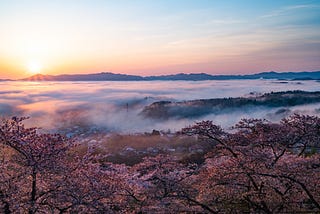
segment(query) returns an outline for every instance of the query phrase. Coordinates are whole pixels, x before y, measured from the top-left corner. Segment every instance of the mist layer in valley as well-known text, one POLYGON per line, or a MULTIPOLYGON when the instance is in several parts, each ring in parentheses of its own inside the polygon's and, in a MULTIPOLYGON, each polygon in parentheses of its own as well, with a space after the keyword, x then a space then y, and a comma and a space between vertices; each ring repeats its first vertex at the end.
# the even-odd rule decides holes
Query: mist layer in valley
POLYGON ((107 132, 132 133, 150 132, 154 129, 168 131, 166 130, 176 131, 197 121, 206 120, 212 120, 217 124, 227 128, 237 122, 242 118, 263 118, 273 121, 277 121, 293 113, 298 113, 316 115, 320 115, 320 104, 317 100, 301 102, 294 105, 272 105, 267 101, 260 105, 241 105, 237 102, 231 109, 226 106, 221 106, 212 111, 204 105, 208 112, 199 114, 199 109, 194 109, 188 112, 172 115, 165 118, 152 116, 145 114, 145 110, 156 103, 189 103, 184 101, 235 97, 249 98, 262 96, 264 93, 299 90, 312 92, 319 90, 320 83, 316 81, 289 81, 267 80, 230 80, 226 81, 203 81, 199 82, 181 81, 110 82, 26 82, 22 81, 6 82, 0 82, 0 114, 5 117, 16 116, 29 116, 28 125, 41 127, 47 131, 59 131, 71 135, 102 131, 107 132))

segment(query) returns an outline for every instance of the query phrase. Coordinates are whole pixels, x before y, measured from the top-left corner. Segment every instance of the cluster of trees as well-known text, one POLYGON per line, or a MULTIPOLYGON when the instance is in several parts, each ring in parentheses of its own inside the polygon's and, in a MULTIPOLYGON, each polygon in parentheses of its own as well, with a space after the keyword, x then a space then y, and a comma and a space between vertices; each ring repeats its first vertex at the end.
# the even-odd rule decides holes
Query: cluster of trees
POLYGON ((178 157, 167 155, 146 158, 141 162, 133 166, 119 165, 105 162, 103 157, 89 152, 85 154, 77 153, 78 143, 57 134, 43 134, 36 128, 26 128, 23 124, 24 118, 4 119, 0 125, 0 213, 154 213, 178 213, 195 212, 203 213, 256 212, 260 213, 303 212, 320 212, 320 156, 319 152, 320 136, 320 118, 306 115, 293 115, 277 123, 253 119, 244 119, 234 126, 232 131, 228 132, 208 121, 203 121, 183 130, 178 134, 189 135, 197 135, 198 139, 213 145, 207 152, 203 163, 183 163, 178 157))
POLYGON ((237 97, 221 98, 207 99, 183 101, 179 102, 163 101, 155 102, 150 105, 145 107, 141 113, 142 116, 158 119, 181 118, 197 118, 205 115, 212 114, 218 114, 222 111, 244 108, 249 109, 256 106, 275 108, 273 107, 288 107, 307 104, 316 103, 320 102, 320 91, 313 92, 303 91, 295 90, 297 91, 286 91, 266 93, 262 95, 250 97, 237 97))

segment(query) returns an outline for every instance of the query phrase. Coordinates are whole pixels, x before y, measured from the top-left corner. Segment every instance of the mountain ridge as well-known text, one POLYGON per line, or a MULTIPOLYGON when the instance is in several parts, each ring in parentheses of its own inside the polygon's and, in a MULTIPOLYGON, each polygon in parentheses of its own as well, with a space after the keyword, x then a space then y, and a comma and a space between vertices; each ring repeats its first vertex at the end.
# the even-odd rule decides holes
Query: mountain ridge
POLYGON ((278 110, 278 113, 285 113, 289 111, 289 107, 308 104, 320 103, 320 91, 311 92, 298 90, 294 91, 286 91, 266 93, 260 95, 249 97, 219 98, 190 100, 182 101, 158 101, 144 107, 144 108, 140 114, 146 118, 166 120, 173 118, 181 119, 190 118, 197 118, 211 114, 218 114, 222 112, 230 112, 239 109, 252 109, 253 107, 278 108, 283 108, 278 110))
POLYGON ((314 71, 306 72, 308 71, 296 72, 279 72, 272 71, 268 72, 264 72, 252 74, 234 75, 213 75, 205 73, 180 73, 168 75, 149 76, 145 76, 122 74, 107 72, 96 73, 90 74, 73 74, 51 75, 38 74, 19 80, 26 81, 145 81, 166 80, 170 81, 181 80, 195 81, 212 80, 225 80, 258 79, 268 79, 291 80, 320 80, 320 71, 314 71))

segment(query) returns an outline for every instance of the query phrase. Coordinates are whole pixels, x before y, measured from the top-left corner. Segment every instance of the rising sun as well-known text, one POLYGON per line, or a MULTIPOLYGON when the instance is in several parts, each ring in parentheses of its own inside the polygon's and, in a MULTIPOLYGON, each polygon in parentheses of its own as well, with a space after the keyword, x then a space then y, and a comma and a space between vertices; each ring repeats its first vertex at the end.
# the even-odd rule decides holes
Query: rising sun
POLYGON ((36 74, 41 73, 41 71, 43 67, 41 63, 39 61, 33 60, 34 61, 29 61, 27 64, 27 69, 29 73, 36 74))

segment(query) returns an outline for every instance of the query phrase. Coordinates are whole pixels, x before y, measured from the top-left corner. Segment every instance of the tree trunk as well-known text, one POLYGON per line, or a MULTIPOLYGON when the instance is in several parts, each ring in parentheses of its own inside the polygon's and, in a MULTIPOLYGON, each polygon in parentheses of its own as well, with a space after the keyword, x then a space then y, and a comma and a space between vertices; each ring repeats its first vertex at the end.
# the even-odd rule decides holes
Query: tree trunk
POLYGON ((37 175, 36 170, 37 169, 33 168, 32 175, 32 188, 30 202, 29 214, 34 214, 36 210, 35 207, 36 198, 37 188, 37 175))

